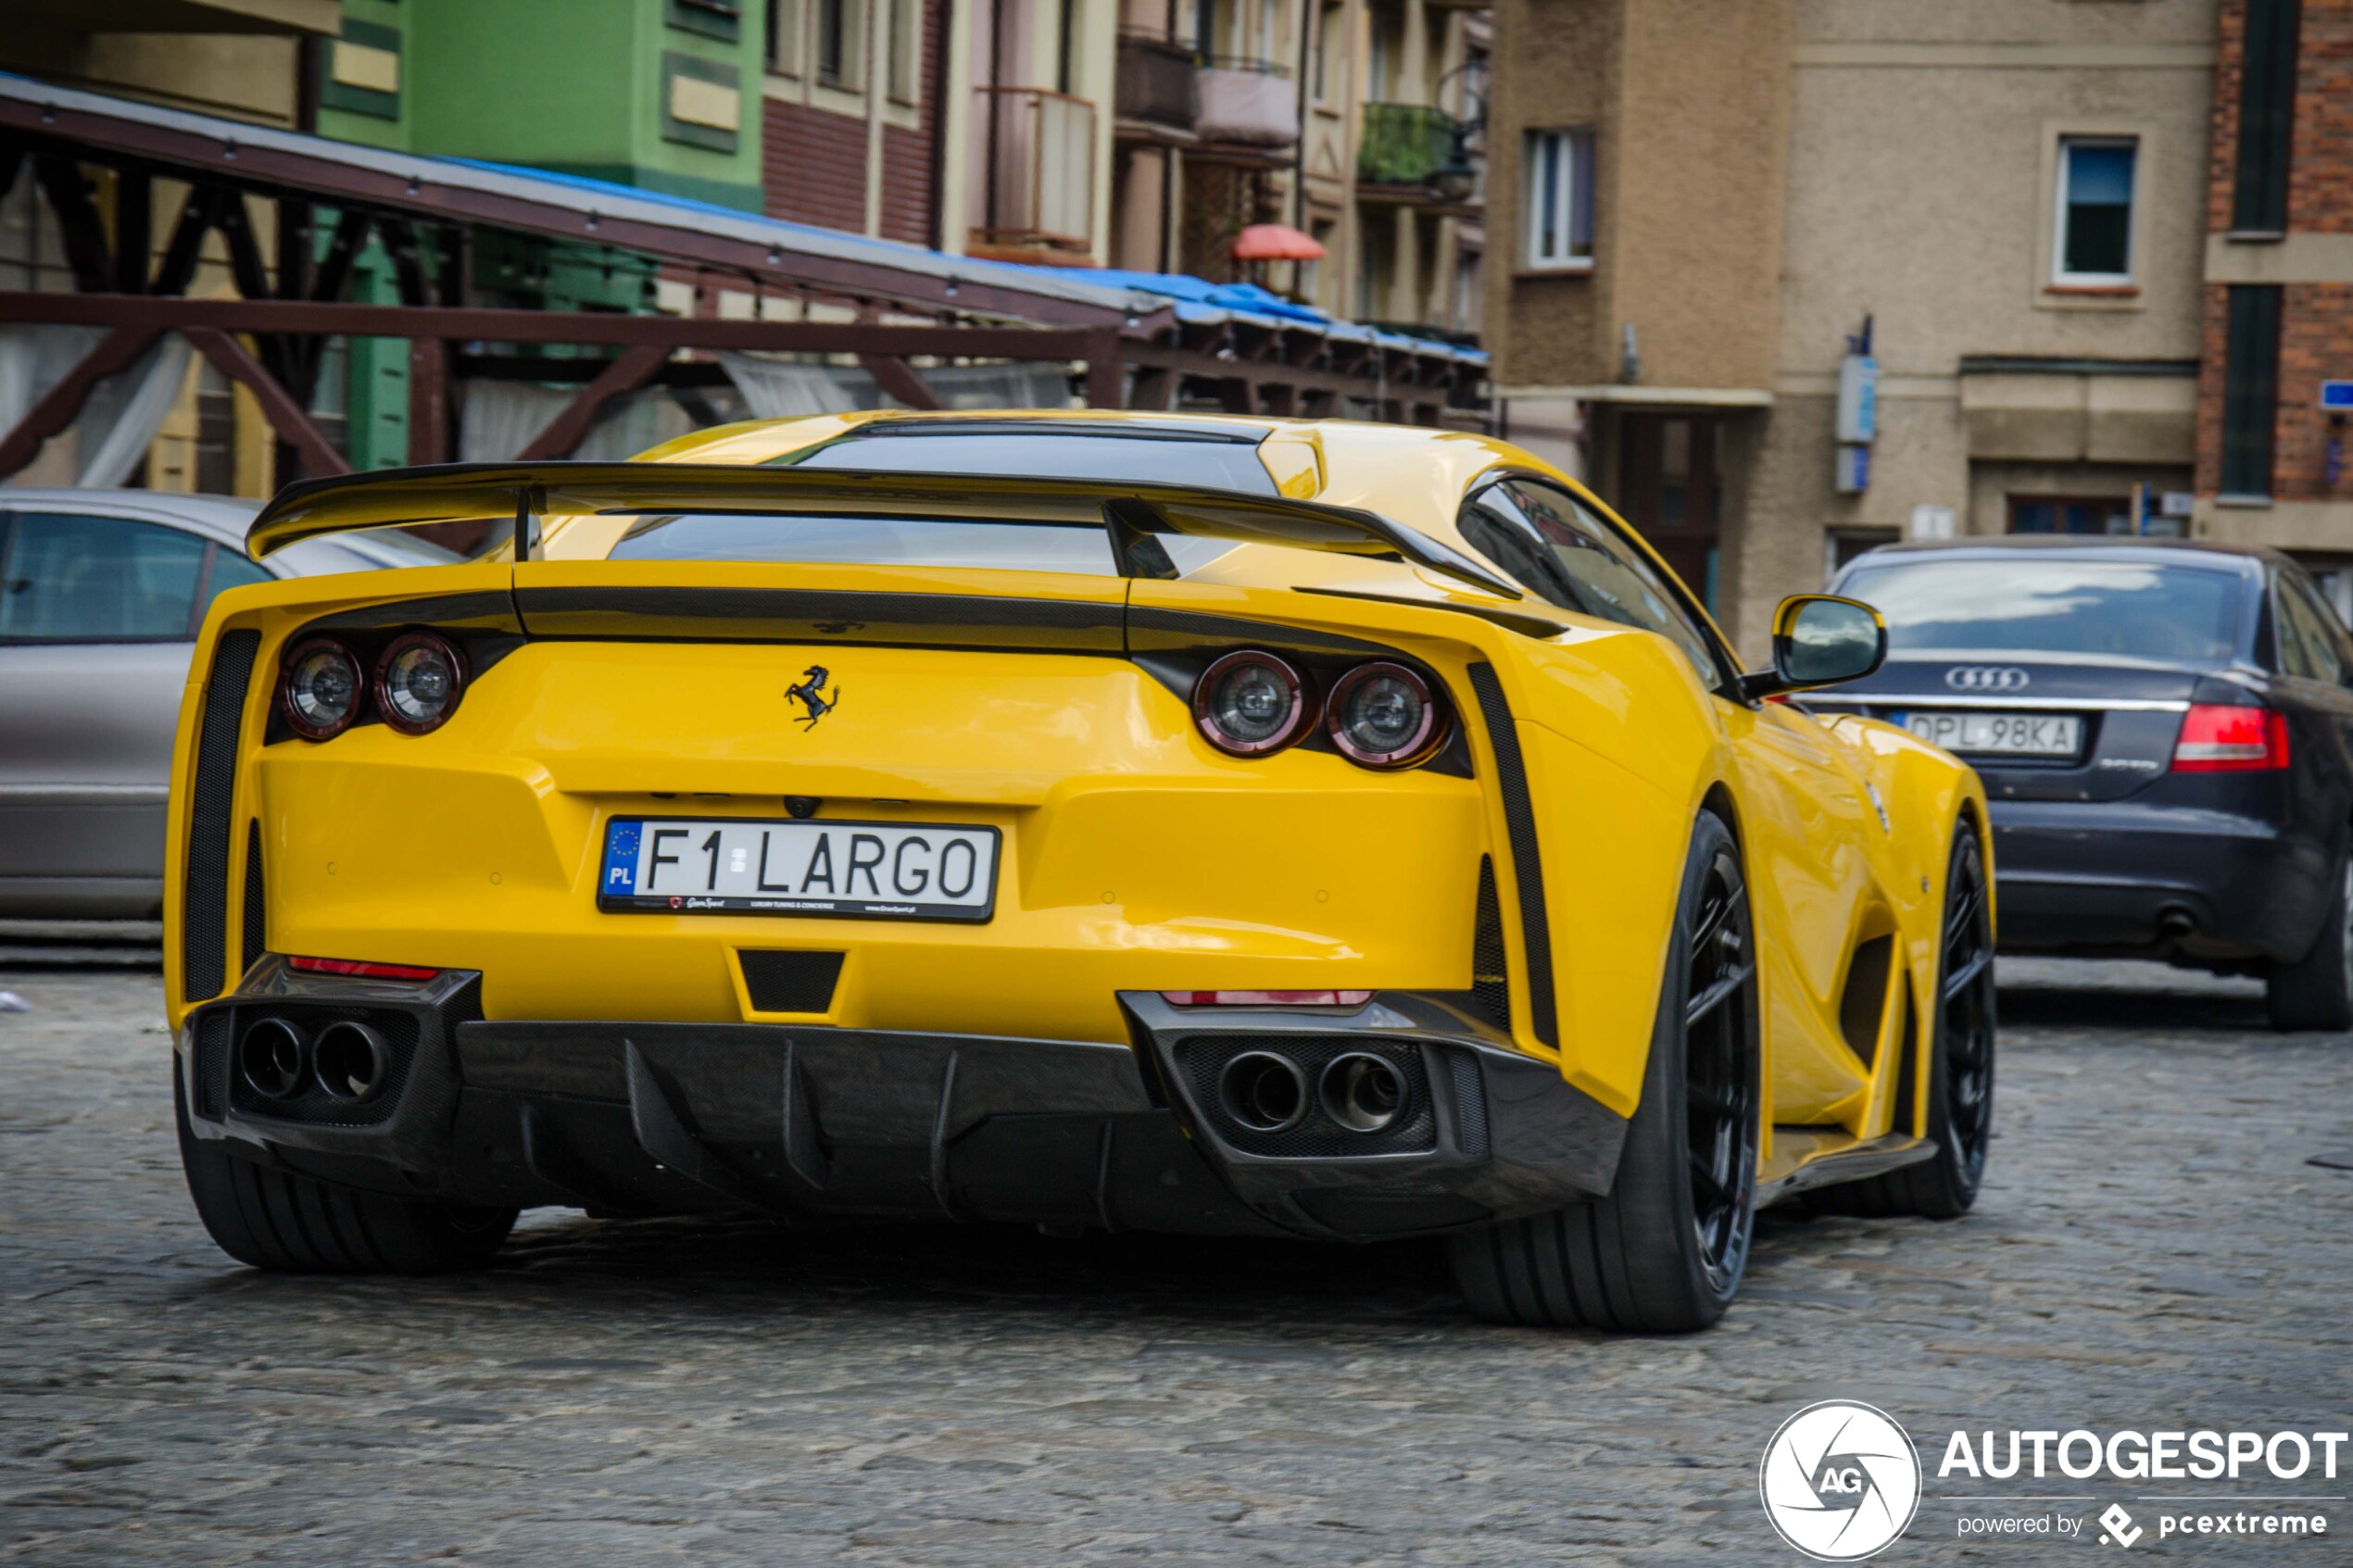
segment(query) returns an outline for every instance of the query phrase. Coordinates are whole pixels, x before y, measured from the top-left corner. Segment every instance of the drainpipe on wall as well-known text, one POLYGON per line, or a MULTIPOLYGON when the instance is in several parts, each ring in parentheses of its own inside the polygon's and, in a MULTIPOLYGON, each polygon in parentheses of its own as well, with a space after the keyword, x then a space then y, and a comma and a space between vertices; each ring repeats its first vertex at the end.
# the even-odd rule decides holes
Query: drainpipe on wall
MULTIPOLYGON (((864 232, 870 237, 880 237, 883 171, 883 107, 889 88, 887 74, 887 54, 886 35, 896 25, 891 6, 870 5, 867 11, 866 118, 867 133, 864 208, 864 232)), ((915 4, 918 0, 895 0, 898 5, 915 4)))

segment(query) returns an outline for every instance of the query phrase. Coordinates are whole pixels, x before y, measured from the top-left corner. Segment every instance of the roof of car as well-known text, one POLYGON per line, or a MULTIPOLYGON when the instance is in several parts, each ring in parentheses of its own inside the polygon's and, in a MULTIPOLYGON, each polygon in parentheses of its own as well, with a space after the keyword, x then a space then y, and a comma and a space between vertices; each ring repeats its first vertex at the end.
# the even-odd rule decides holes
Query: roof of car
MULTIPOLYGON (((196 533, 236 553, 245 554, 246 534, 262 503, 245 498, 124 488, 20 487, 0 487, 0 511, 57 509, 157 522, 196 533)), ((423 564, 427 553, 446 554, 451 562, 462 558, 418 538, 354 534, 308 543, 286 553, 273 569, 281 574, 313 575, 386 566, 423 564)))
POLYGON ((168 521, 200 531, 226 545, 241 547, 245 533, 260 506, 257 500, 142 489, 7 486, 0 489, 0 509, 16 510, 65 507, 111 515, 168 521))
POLYGON ((1855 558, 1851 565, 1880 558, 1944 555, 1978 558, 2015 554, 2073 554, 2085 557, 2114 556, 2136 561, 2156 561, 2185 556, 2222 557, 2278 566, 2287 564, 2289 558, 2268 546, 2221 541, 2118 536, 2057 535, 2007 535, 1939 541, 1903 542, 1880 546, 1855 558))

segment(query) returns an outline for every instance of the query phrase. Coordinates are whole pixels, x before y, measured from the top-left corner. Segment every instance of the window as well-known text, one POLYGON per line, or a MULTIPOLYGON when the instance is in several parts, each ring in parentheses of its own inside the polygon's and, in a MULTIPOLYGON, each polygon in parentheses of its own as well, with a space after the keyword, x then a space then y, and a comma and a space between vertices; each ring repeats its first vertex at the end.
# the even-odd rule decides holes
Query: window
POLYGON ((926 0, 892 0, 888 81, 889 98, 900 104, 914 104, 919 98, 918 78, 923 52, 924 16, 926 0))
POLYGON ((737 0, 666 0, 665 21, 667 26, 732 43, 740 36, 741 9, 737 0))
POLYGON ((768 0, 765 15, 764 60, 769 71, 797 76, 802 71, 802 42, 803 21, 802 0, 768 0))
POLYGON ((2277 284, 2233 285, 2227 291, 2227 320, 2220 491, 2223 495, 2267 498, 2271 492, 2278 385, 2278 360, 2282 288, 2277 284))
POLYGON ((1527 239, 1526 266, 1532 270, 1586 270, 1592 265, 1593 133, 1589 130, 1529 131, 1525 141, 1526 189, 1524 221, 1527 239))
POLYGON ((1189 484, 1266 496, 1279 494, 1252 439, 1232 441, 1218 435, 1136 434, 1129 426, 1101 433, 1061 431, 959 429, 958 422, 937 421, 927 430, 912 421, 864 427, 878 433, 843 437, 789 460, 791 466, 808 469, 955 475, 990 474, 1189 484))
POLYGON ((192 639, 195 604, 208 542, 180 530, 119 518, 69 514, 18 513, 0 523, 0 642, 85 642, 192 639))
POLYGON ((1888 623, 1891 649, 1932 657, 2035 653, 2086 655, 2220 667, 2233 659, 2246 593, 2238 569, 2071 558, 2066 555, 2009 551, 1997 555, 1897 555, 1866 559, 1840 583, 1839 592, 1875 606, 1888 623))
POLYGON ((2299 0, 2248 0, 2246 10, 2232 223, 2233 231, 2276 233, 2285 231, 2300 15, 2299 0))
POLYGON ((818 81, 824 85, 855 92, 862 85, 862 23, 866 8, 859 0, 815 0, 815 69, 818 81))
POLYGON ((2060 285, 2108 286, 2129 284, 2132 277, 2132 238, 2137 142, 2130 138, 2065 138, 2061 140, 2057 184, 2058 205, 2054 281, 2060 285))
POLYGON ((2345 684, 2347 669, 2343 652, 2343 633, 2331 610, 2309 585, 2293 574, 2283 572, 2278 579, 2275 601, 2281 665, 2286 673, 2332 684, 2345 684))
POLYGON ((2013 496, 2009 498, 2009 532, 2014 533, 2086 535, 2128 534, 2133 532, 2130 497, 2013 496))
POLYGON ((213 600, 229 589, 276 581, 271 573, 242 556, 212 544, 209 547, 210 558, 192 624, 199 627, 213 600))
POLYGON ((1316 24, 1317 30, 1313 64, 1313 96, 1317 104, 1327 104, 1333 102, 1333 93, 1344 80, 1346 62, 1345 10, 1343 5, 1327 3, 1319 6, 1316 24))
POLYGON ((1541 482, 1514 479, 1482 491, 1465 509, 1460 528, 1466 541, 1531 592, 1573 613, 1660 633, 1684 653, 1705 682, 1717 684, 1722 672, 1708 638, 1678 602, 1675 592, 1646 560, 1601 519, 1565 491, 1541 482))

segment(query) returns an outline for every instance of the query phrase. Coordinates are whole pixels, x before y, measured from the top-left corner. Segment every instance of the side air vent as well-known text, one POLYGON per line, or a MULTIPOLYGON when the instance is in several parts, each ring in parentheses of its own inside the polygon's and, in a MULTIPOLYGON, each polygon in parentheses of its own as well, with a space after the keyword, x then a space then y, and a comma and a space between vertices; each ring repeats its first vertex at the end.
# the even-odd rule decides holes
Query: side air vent
POLYGON ((211 998, 222 990, 225 980, 228 884, 233 815, 233 794, 242 719, 260 639, 258 632, 233 629, 220 637, 204 691, 204 706, 193 773, 182 924, 183 995, 189 1002, 211 998))
POLYGON ((1474 662, 1467 671, 1496 761, 1518 902, 1529 999, 1531 1034, 1543 1045, 1557 1047, 1558 1036, 1551 963, 1549 924, 1532 804, 1514 720, 1492 665, 1474 662))
POLYGON ((1473 939, 1473 1006, 1478 1016, 1500 1031, 1508 1034, 1511 1024, 1506 945, 1491 858, 1481 856, 1473 939))
POLYGON ((845 955, 837 951, 740 950, 738 955, 752 1009, 758 1012, 824 1013, 829 1010, 845 955))
POLYGON ((243 892, 241 901, 243 947, 240 973, 249 971, 266 951, 266 894, 262 860, 261 836, 258 820, 249 820, 243 892))
POLYGON ((1853 955, 1840 1006, 1841 1033, 1847 1045, 1869 1069, 1875 1061, 1894 944, 1892 936, 1884 935, 1860 943, 1853 955))

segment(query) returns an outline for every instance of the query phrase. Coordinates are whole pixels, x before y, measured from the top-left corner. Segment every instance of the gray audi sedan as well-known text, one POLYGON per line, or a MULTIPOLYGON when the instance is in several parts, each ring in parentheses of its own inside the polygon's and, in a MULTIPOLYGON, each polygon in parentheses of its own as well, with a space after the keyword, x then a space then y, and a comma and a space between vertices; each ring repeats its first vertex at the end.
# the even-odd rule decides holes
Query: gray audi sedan
POLYGON ((454 562, 460 557, 400 533, 346 534, 287 547, 259 565, 245 558, 243 540, 257 503, 151 492, 0 487, 0 918, 51 920, 152 920, 160 914, 170 755, 196 632, 213 597, 228 588, 273 579, 454 562))

